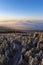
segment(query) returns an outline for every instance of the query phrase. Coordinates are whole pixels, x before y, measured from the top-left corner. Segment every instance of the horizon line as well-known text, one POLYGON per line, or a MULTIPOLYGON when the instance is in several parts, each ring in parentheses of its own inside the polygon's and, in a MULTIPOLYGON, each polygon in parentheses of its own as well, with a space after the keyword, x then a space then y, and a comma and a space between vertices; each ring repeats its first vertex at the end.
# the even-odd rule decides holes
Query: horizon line
POLYGON ((43 20, 43 17, 0 17, 0 21, 12 20, 43 20))

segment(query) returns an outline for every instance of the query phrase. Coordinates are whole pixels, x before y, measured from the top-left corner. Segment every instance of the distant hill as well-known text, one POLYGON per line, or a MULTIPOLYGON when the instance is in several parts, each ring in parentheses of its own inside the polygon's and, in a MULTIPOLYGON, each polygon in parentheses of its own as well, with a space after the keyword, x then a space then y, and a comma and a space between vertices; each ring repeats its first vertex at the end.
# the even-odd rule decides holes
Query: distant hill
POLYGON ((14 30, 7 27, 1 26, 0 27, 0 33, 5 32, 10 32, 14 30))
POLYGON ((16 29, 12 29, 8 27, 0 26, 0 33, 8 33, 17 32, 21 32, 19 33, 23 32, 21 33, 28 32, 35 32, 35 31, 39 32, 43 32, 43 30, 24 30, 16 29))

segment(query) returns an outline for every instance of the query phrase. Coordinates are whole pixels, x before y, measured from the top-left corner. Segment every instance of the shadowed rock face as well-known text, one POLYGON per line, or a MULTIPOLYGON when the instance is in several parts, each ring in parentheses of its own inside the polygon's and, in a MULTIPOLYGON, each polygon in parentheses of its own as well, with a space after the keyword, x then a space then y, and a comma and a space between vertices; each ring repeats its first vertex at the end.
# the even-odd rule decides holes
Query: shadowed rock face
POLYGON ((24 61, 27 63, 29 64, 27 65, 42 65, 43 63, 43 36, 42 38, 43 34, 41 33, 42 34, 38 34, 34 33, 36 34, 32 37, 34 38, 30 38, 28 44, 26 46, 26 50, 24 54, 23 52, 23 56, 22 56, 24 61))
POLYGON ((43 32, 38 32, 28 33, 28 36, 27 33, 22 33, 22 35, 19 31, 19 33, 8 33, 4 34, 6 33, 0 34, 0 65, 3 65, 1 64, 6 65, 40 65, 38 64, 43 65, 43 32))

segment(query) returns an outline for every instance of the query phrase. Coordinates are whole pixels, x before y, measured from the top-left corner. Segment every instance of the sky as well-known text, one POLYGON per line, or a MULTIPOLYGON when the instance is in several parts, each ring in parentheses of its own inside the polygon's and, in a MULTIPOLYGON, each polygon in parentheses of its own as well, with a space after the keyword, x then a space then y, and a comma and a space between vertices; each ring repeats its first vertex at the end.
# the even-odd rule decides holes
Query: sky
POLYGON ((11 18, 9 19, 14 18, 24 18, 37 19, 43 19, 43 0, 0 0, 0 17, 1 19, 4 18, 2 19, 7 18, 11 18))
POLYGON ((6 26, 14 28, 23 29, 43 29, 43 0, 0 0, 0 26, 6 26))

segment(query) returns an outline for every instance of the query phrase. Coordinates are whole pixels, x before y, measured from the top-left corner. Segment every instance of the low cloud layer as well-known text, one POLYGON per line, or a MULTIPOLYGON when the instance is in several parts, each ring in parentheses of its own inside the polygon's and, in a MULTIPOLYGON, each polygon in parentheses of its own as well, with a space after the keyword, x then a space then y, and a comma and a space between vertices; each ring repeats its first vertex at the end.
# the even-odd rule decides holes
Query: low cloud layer
POLYGON ((9 27, 14 29, 18 29, 31 30, 43 30, 43 20, 36 20, 32 21, 28 20, 17 20, 19 21, 15 20, 10 20, 12 21, 0 21, 0 26, 4 26, 9 27))

